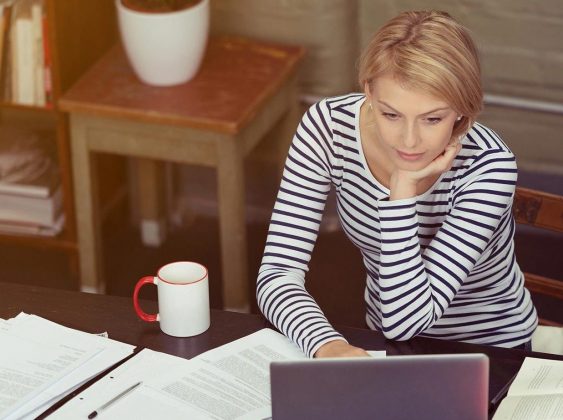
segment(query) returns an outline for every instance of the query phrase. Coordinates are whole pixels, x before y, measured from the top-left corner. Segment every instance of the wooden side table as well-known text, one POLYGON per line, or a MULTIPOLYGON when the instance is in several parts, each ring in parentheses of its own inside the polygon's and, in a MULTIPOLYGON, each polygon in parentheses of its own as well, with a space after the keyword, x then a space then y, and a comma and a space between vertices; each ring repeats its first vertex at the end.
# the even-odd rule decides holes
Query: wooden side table
MULTIPOLYGON (((158 180, 158 160, 216 167, 218 172, 218 196, 224 308, 232 310, 249 311, 249 277, 247 261, 243 159, 273 126, 282 121, 285 141, 279 146, 285 155, 299 116, 298 103, 296 95, 296 71, 304 52, 302 48, 276 45, 235 37, 211 38, 201 70, 191 82, 173 87, 152 87, 140 83, 131 70, 121 47, 117 45, 89 70, 59 101, 59 107, 70 114, 72 159, 80 261, 81 287, 83 291, 104 293, 105 289, 102 266, 101 238, 97 178, 93 161, 95 153, 108 153, 140 158, 142 174, 158 180)), ((154 209, 161 206, 158 196, 162 186, 154 182, 144 187, 142 194, 154 197, 154 209)))

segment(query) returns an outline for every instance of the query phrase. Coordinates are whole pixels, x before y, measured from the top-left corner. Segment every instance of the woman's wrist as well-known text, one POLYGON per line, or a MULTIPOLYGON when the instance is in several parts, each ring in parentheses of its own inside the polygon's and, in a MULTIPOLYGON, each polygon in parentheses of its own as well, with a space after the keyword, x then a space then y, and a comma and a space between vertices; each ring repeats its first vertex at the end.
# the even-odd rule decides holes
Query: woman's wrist
POLYGON ((390 193, 389 200, 391 201, 411 198, 417 196, 417 187, 418 181, 410 177, 402 171, 396 171, 391 175, 390 182, 390 193))
POLYGON ((315 358, 326 357, 325 355, 331 352, 331 348, 332 349, 339 346, 343 344, 347 344, 347 342, 341 339, 337 339, 328 342, 320 346, 314 354, 313 357, 315 358))
POLYGON ((331 341, 324 344, 316 351, 313 357, 315 358, 336 357, 356 357, 369 356, 367 352, 360 348, 351 345, 344 340, 340 339, 335 340, 331 341))

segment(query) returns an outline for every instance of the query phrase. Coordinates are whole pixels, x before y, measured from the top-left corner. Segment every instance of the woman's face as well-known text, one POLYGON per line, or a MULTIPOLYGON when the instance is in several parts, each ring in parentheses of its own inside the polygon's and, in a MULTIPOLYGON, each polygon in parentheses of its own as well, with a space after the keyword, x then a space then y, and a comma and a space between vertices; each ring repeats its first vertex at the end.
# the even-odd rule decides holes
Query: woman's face
POLYGON ((404 88, 397 80, 390 76, 383 76, 374 80, 371 86, 371 93, 366 83, 366 95, 368 103, 368 112, 374 121, 370 128, 374 140, 385 155, 391 165, 399 169, 414 171, 422 169, 443 152, 450 141, 454 124, 458 115, 447 103, 420 90, 404 88), (369 110, 369 102, 372 108, 369 110))

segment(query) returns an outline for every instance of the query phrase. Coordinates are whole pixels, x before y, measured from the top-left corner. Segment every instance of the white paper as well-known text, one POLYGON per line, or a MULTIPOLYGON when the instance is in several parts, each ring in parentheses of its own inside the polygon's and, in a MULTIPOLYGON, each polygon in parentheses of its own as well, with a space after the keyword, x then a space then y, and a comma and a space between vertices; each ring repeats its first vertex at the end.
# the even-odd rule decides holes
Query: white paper
MULTIPOLYGON (((50 420, 57 420, 82 418, 86 419, 89 414, 117 395, 129 386, 141 381, 177 370, 188 361, 185 359, 143 348, 139 353, 91 386, 86 390, 49 416, 50 420)), ((103 412, 103 419, 153 419, 157 418, 168 419, 185 418, 196 419, 200 412, 195 412, 173 398, 168 398, 143 384, 128 395, 118 401, 103 412)))
MULTIPOLYGON (((270 362, 275 361, 307 359, 305 354, 293 343, 281 334, 270 329, 263 329, 245 337, 204 353, 191 360, 182 370, 159 378, 153 381, 148 381, 147 385, 178 399, 204 412, 209 416, 203 418, 232 419, 261 419, 271 416, 270 373, 270 362)), ((385 351, 372 351, 374 356, 380 357, 385 355, 385 351)))
POLYGON ((0 331, 7 331, 10 325, 9 321, 8 320, 0 319, 0 331))
POLYGON ((52 387, 48 389, 39 397, 33 400, 32 403, 37 406, 34 410, 25 415, 22 419, 33 419, 41 414, 58 401, 75 390, 94 377, 131 354, 134 348, 129 349, 126 347, 123 348, 111 349, 100 352, 91 359, 82 367, 72 372, 52 387))
POLYGON ((533 358, 527 357, 524 362, 515 380, 509 389, 507 397, 503 400, 494 416, 494 420, 554 420, 563 419, 563 361, 533 358))
POLYGON ((270 382, 269 369, 270 362, 275 361, 306 358, 303 352, 293 343, 281 334, 269 329, 264 329, 225 345, 206 352, 191 360, 181 371, 161 377, 156 380, 148 382, 147 385, 177 399, 209 416, 203 418, 230 419, 253 419, 271 416, 270 382))
MULTIPOLYGON (((35 367, 34 375, 42 375, 42 382, 34 382, 33 386, 18 398, 16 402, 9 403, 4 398, 4 410, 0 412, 7 419, 34 418, 60 399, 93 377, 132 353, 134 346, 68 328, 36 316, 22 313, 16 317, 0 324, 0 334, 5 334, 6 341, 13 343, 10 348, 12 353, 3 350, 0 360, 10 360, 10 370, 4 369, 4 373, 13 374, 15 367, 21 375, 23 371, 31 380, 30 372, 26 370, 26 364, 35 367), (41 373, 40 368, 48 369, 51 374, 41 373), (18 360, 23 360, 23 366, 19 364, 18 360), (51 364, 46 364, 45 360, 51 360, 51 364)), ((3 405, 0 396, 0 408, 3 405)), ((24 377, 19 377, 21 382, 24 377)))
POLYGON ((563 361, 526 357, 516 378, 509 389, 508 395, 531 395, 554 394, 563 395, 563 361))
POLYGON ((0 341, 2 345, 2 351, 0 357, 0 378, 2 386, 0 388, 0 416, 9 418, 10 414, 38 395, 66 375, 84 363, 100 350, 90 349, 81 345, 61 346, 49 343, 44 343, 25 337, 21 337, 13 333, 11 328, 6 331, 0 331, 0 341))
POLYGON ((56 411, 49 419, 71 419, 86 416, 135 382, 143 381, 143 385, 122 400, 104 411, 104 419, 134 418, 138 419, 151 418, 147 413, 166 411, 167 416, 159 415, 158 418, 223 419, 252 419, 270 417, 271 411, 269 380, 269 362, 275 360, 302 359, 306 358, 299 348, 282 335, 270 329, 265 329, 202 354, 190 360, 183 359, 145 349, 107 376, 56 411))
MULTIPOLYGON (((145 349, 111 373, 96 383, 52 414, 49 419, 61 420, 83 418, 136 382, 142 381, 142 385, 103 412, 103 419, 121 419, 125 418, 146 419, 156 418, 177 419, 229 419, 246 420, 267 418, 271 416, 270 382, 269 366, 272 361, 307 359, 306 355, 294 344, 283 335, 270 329, 264 329, 220 347, 208 351, 190 360, 185 359, 145 349)), ((380 358, 386 352, 371 352, 380 358)))
POLYGON ((200 359, 212 365, 225 374, 230 375, 251 388, 269 398, 270 392, 269 367, 270 362, 275 361, 297 359, 306 359, 305 354, 293 343, 281 334, 270 329, 265 328, 241 339, 235 340, 227 345, 216 348, 199 355, 196 359, 200 359))
POLYGON ((183 366, 178 371, 162 377, 147 381, 147 386, 153 389, 156 395, 162 394, 169 398, 173 398, 182 403, 200 417, 207 419, 252 419, 261 418, 271 415, 269 392, 265 394, 260 388, 248 385, 248 381, 240 381, 236 376, 225 374, 225 372, 202 360, 193 360, 183 366))

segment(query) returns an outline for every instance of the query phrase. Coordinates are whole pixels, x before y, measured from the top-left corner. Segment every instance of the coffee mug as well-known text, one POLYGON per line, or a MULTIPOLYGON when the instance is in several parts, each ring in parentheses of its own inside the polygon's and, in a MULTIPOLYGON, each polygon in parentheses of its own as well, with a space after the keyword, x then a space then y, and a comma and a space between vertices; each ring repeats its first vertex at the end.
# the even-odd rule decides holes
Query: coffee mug
POLYGON ((207 330, 210 325, 210 315, 208 277, 208 271, 203 265, 193 262, 172 262, 160 268, 156 276, 147 276, 140 279, 135 286, 133 297, 134 308, 137 314, 142 320, 150 322, 159 322, 161 330, 166 334, 177 337, 188 337, 200 334, 207 330), (139 307, 138 296, 141 287, 146 284, 155 284, 157 288, 159 314, 147 314, 139 307))

